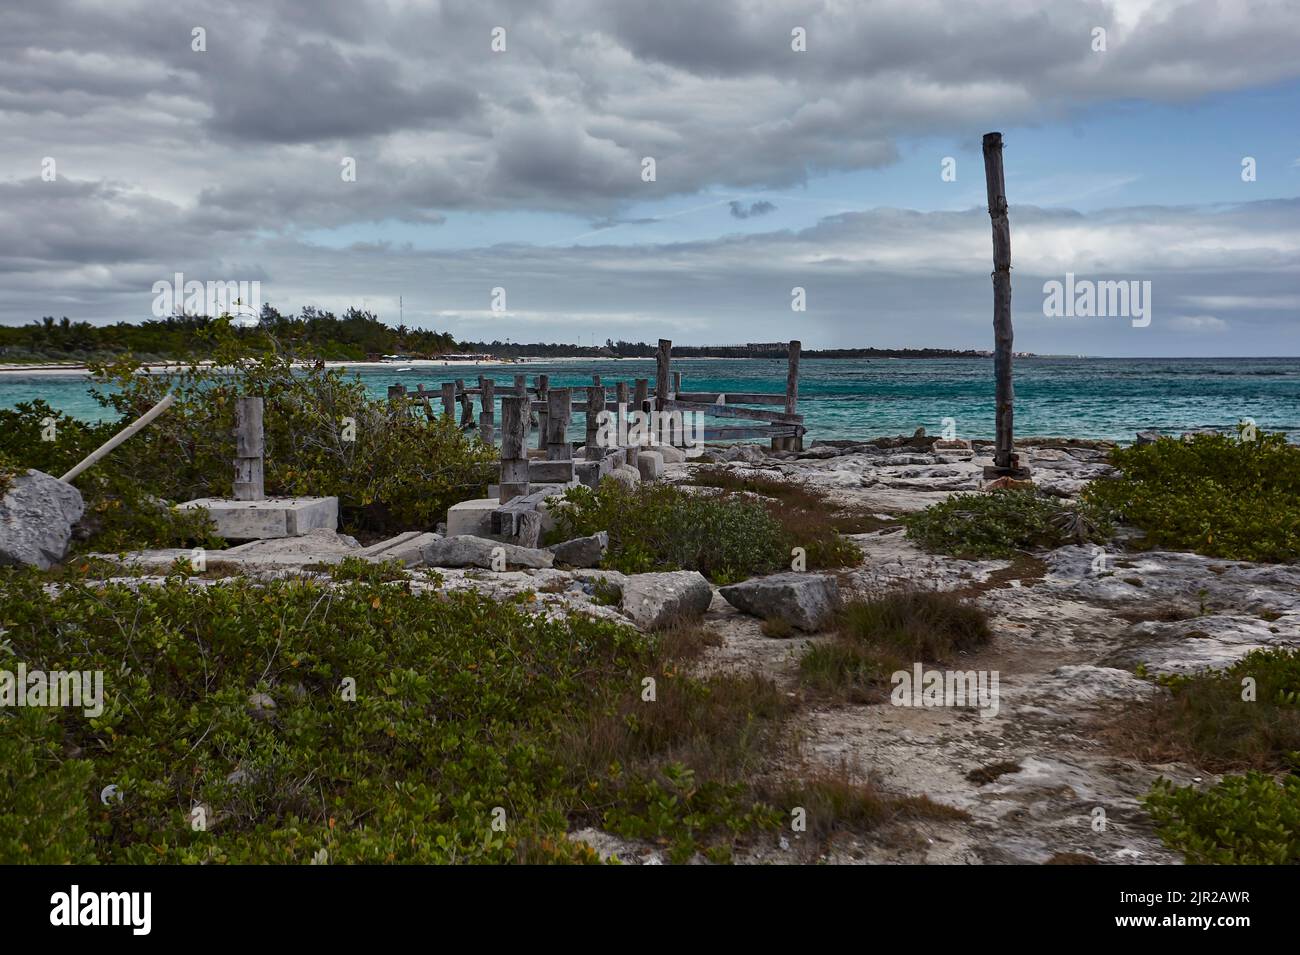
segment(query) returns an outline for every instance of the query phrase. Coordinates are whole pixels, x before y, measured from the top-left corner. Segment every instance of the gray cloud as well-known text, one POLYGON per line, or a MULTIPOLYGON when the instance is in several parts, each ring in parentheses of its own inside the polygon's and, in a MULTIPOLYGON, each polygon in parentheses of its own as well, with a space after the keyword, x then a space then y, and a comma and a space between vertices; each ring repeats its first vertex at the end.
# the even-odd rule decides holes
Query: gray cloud
MULTIPOLYGON (((730 338, 729 328, 787 324, 788 283, 812 282, 808 339, 847 343, 899 333, 882 315, 932 302, 946 317, 908 329, 968 343, 981 340, 987 277, 987 223, 974 214, 885 211, 827 219, 812 230, 634 249, 538 249, 517 245, 434 255, 381 243, 339 252, 303 242, 309 230, 392 220, 435 226, 456 211, 542 210, 575 214, 599 227, 659 220, 633 205, 670 196, 793 186, 828 171, 873 168, 899 161, 902 138, 937 134, 967 144, 985 128, 1051 120, 1117 97, 1180 100, 1299 76, 1300 7, 1266 0, 1062 4, 1054 0, 847 4, 829 0, 665 0, 653 4, 591 0, 489 0, 415 5, 371 0, 175 1, 150 9, 60 0, 6 0, 0 48, 0 321, 24 321, 52 312, 82 318, 143 317, 138 290, 176 270, 266 278, 268 291, 306 301, 366 296, 385 302, 393 289, 431 288, 428 307, 473 316, 483 281, 522 287, 521 322, 613 323, 637 312, 703 338, 730 338), (61 177, 53 184, 33 178, 44 155, 57 158, 61 177), (1092 28, 1110 31, 1105 55, 1089 49, 1092 28), (507 29, 507 52, 490 51, 490 30, 507 29), (191 29, 207 30, 207 53, 191 50, 191 29), (807 30, 807 53, 789 48, 794 27, 807 30), (357 160, 356 183, 339 176, 343 157, 357 160), (657 160, 656 182, 640 178, 645 156, 657 160), (969 313, 971 336, 954 322, 969 313)), ((1016 231, 1018 280, 1078 265, 1168 274, 1179 294, 1229 301, 1293 295, 1282 260, 1295 254, 1292 206, 1257 204, 1233 212, 1140 208, 1096 217, 1019 209, 1014 228, 1059 237, 1056 245, 1016 231), (1179 234, 1222 243, 1211 261, 1179 234)), ((1278 310, 1188 303, 1180 308, 1186 335, 1224 323, 1247 342, 1278 310)), ((758 201, 729 207, 738 219, 771 211, 758 201)))
POLYGON ((747 205, 743 202, 738 200, 734 200, 729 203, 729 210, 732 217, 739 219, 746 219, 767 214, 776 210, 776 205, 766 200, 757 201, 747 205))

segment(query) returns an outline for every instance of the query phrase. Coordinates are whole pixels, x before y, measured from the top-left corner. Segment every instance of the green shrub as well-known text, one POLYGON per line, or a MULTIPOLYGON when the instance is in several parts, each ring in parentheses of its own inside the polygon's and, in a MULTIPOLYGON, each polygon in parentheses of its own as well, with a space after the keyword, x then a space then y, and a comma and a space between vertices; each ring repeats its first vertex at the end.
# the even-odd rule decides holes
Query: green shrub
POLYGON ((1108 521, 1100 508, 1083 505, 1075 507, 1050 498, 1040 497, 1031 488, 955 495, 920 512, 906 516, 907 536, 926 550, 964 558, 1009 557, 1021 550, 1036 548, 1054 548, 1070 543, 1102 540, 1109 531, 1108 521))
POLYGON ((451 504, 483 494, 495 471, 495 450, 463 434, 453 420, 442 415, 429 422, 409 409, 395 411, 383 400, 370 398, 360 378, 319 364, 296 368, 291 355, 272 351, 254 354, 234 341, 223 348, 217 367, 194 364, 173 376, 139 375, 132 360, 97 368, 99 379, 117 385, 117 393, 99 396, 101 401, 127 418, 143 412, 170 389, 178 398, 171 408, 148 429, 113 454, 114 468, 129 469, 161 497, 174 500, 231 494, 235 399, 257 395, 265 398, 265 479, 268 494, 338 496, 345 526, 382 532, 432 528, 451 504))
POLYGON ((1166 779, 1159 779, 1143 801, 1165 843, 1183 853, 1191 864, 1280 865, 1300 865, 1300 776, 1292 774, 1277 780, 1268 774, 1253 771, 1243 776, 1228 776, 1216 785, 1202 791, 1193 786, 1178 788, 1166 779))
POLYGON ((104 713, 93 719, 73 710, 0 710, 0 862, 203 863, 306 863, 323 850, 333 862, 591 862, 594 853, 565 836, 570 829, 587 824, 666 841, 675 860, 699 851, 724 861, 743 834, 767 829, 771 815, 745 782, 789 702, 768 680, 719 676, 704 680, 682 674, 659 641, 625 626, 586 618, 553 621, 473 592, 413 594, 409 580, 388 581, 389 569, 348 566, 334 579, 291 579, 262 585, 240 578, 200 587, 172 578, 162 585, 104 585, 80 580, 66 567, 54 589, 45 575, 11 568, 0 572, 0 669, 99 670, 104 673, 104 713), (656 702, 642 700, 643 678, 652 673, 659 682, 656 702), (207 829, 195 830, 191 812, 200 803, 208 808, 207 829), (121 802, 102 805, 98 795, 109 784, 119 787, 121 802), (497 806, 505 810, 504 831, 491 826, 497 806))
POLYGON ((385 401, 370 398, 361 380, 320 364, 296 368, 292 355, 271 350, 254 352, 221 321, 212 328, 215 365, 193 364, 171 375, 144 374, 130 355, 112 364, 91 366, 98 383, 115 387, 94 393, 98 401, 120 420, 92 425, 71 418, 38 401, 0 412, 0 451, 20 465, 59 475, 171 391, 177 399, 163 415, 75 481, 87 502, 87 522, 95 549, 118 550, 134 546, 216 546, 202 514, 177 514, 158 502, 180 502, 201 497, 228 497, 232 494, 235 399, 245 395, 265 398, 265 478, 267 494, 338 496, 345 527, 376 532, 429 529, 442 519, 449 505, 483 494, 495 471, 495 450, 461 433, 454 421, 440 416, 433 421, 390 409, 385 401), (45 417, 55 418, 55 441, 41 441, 45 417))
POLYGON ((814 553, 813 541, 790 532, 765 505, 734 494, 693 494, 669 484, 645 483, 629 487, 607 478, 596 492, 580 486, 565 493, 563 504, 553 510, 558 528, 551 536, 560 540, 607 530, 610 545, 603 565, 626 573, 695 569, 720 585, 788 567, 793 546, 806 546, 809 568, 827 565, 826 561, 856 562, 862 555, 852 543, 841 538, 823 542, 814 553))
POLYGON ((1123 473, 1117 478, 1092 482, 1084 494, 1087 501, 1114 510, 1121 519, 1144 530, 1146 545, 1190 550, 1216 557, 1256 561, 1291 562, 1300 557, 1300 447, 1288 444, 1284 434, 1260 433, 1252 442, 1221 435, 1200 434, 1188 441, 1164 438, 1149 445, 1117 449, 1111 455, 1112 463, 1123 473))
MULTIPOLYGON (((74 548, 113 552, 138 547, 221 547, 224 543, 212 533, 205 511, 175 511, 158 497, 163 489, 139 473, 125 458, 114 458, 127 450, 124 445, 103 461, 80 475, 73 482, 84 498, 85 510, 81 524, 85 542, 74 542, 74 548)), ((12 473, 35 469, 59 478, 120 429, 109 423, 90 424, 58 411, 39 399, 0 410, 0 469, 12 473)), ((138 435, 126 444, 144 439, 138 435)))
POLYGON ((46 709, 0 708, 0 793, 0 863, 63 864, 87 864, 95 861, 86 801, 93 769, 88 762, 64 759, 60 749, 61 731, 55 717, 46 709))

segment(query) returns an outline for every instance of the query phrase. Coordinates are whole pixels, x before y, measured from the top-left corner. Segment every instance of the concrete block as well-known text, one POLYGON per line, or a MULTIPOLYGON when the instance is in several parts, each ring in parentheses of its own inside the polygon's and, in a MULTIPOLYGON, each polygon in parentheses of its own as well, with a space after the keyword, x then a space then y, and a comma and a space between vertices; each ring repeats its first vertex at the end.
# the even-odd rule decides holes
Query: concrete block
POLYGON ((451 506, 448 511, 446 536, 466 536, 487 537, 492 535, 492 515, 501 505, 496 497, 464 501, 451 506))
POLYGON ((334 497, 289 497, 249 501, 208 498, 201 498, 178 505, 180 509, 206 508, 218 535, 229 540, 253 540, 301 536, 318 527, 336 531, 338 524, 338 499, 334 497))
POLYGON ((642 480, 647 481, 657 480, 662 476, 664 465, 664 458, 658 451, 640 451, 637 456, 636 465, 642 480))
POLYGON ((574 481, 575 462, 571 460, 562 460, 558 461, 529 461, 529 484, 560 483, 568 483, 574 481))

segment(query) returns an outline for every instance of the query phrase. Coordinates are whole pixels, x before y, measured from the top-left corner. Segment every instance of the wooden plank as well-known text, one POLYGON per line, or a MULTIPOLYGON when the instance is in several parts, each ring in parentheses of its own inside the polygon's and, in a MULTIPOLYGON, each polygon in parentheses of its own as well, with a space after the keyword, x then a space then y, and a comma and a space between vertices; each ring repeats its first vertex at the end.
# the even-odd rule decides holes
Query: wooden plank
POLYGON ((680 400, 713 403, 718 403, 718 398, 722 398, 724 404, 747 404, 786 405, 786 394, 735 392, 722 393, 714 392, 681 392, 676 394, 676 398, 680 400))
POLYGON ((720 417, 735 418, 744 418, 786 424, 803 423, 803 416, 743 407, 674 400, 669 400, 665 402, 666 410, 694 411, 720 417))
POLYGON ((703 440, 708 441, 727 440, 741 438, 769 438, 775 436, 795 436, 795 428, 771 427, 756 427, 731 427, 705 428, 703 440))

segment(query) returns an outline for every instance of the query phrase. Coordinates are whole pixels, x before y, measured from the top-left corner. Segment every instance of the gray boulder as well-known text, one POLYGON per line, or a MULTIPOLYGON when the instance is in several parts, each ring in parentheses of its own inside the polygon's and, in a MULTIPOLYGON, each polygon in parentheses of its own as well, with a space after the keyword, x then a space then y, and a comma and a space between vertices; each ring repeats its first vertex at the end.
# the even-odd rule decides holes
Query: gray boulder
POLYGON ((0 565, 30 564, 44 570, 63 559, 73 533, 74 526, 84 513, 84 500, 76 488, 40 471, 30 470, 23 474, 15 475, 0 501, 0 565))
POLYGON ((686 453, 681 449, 671 445, 661 444, 656 446, 652 449, 661 456, 665 464, 678 464, 685 463, 687 459, 686 453))
POLYGON ((493 556, 497 548, 502 548, 506 566, 534 568, 548 568, 553 565, 554 557, 549 551, 526 547, 468 535, 461 535, 430 541, 420 550, 425 566, 450 568, 463 567, 493 568, 493 556))
POLYGON ((556 562, 573 567, 589 568, 597 566, 603 558, 608 548, 608 532, 600 531, 594 535, 572 539, 549 547, 556 562))
POLYGON ((1138 446, 1143 446, 1153 444, 1160 440, 1163 436, 1160 431, 1148 430, 1137 432, 1135 444, 1138 446))
POLYGON ((795 572, 789 572, 751 580, 721 588, 720 593, 728 602, 741 611, 766 619, 781 618, 800 630, 813 632, 821 629, 831 621, 839 603, 838 583, 833 577, 795 572))
POLYGON ((704 614, 712 600, 712 590, 707 580, 696 571, 669 572, 637 574, 628 577, 622 588, 621 610, 644 630, 662 629, 674 623, 698 618, 704 614))

